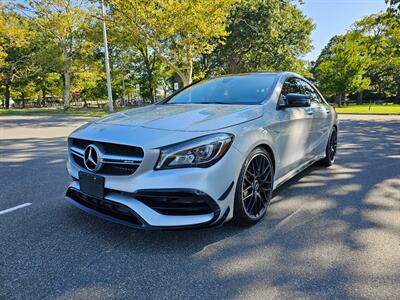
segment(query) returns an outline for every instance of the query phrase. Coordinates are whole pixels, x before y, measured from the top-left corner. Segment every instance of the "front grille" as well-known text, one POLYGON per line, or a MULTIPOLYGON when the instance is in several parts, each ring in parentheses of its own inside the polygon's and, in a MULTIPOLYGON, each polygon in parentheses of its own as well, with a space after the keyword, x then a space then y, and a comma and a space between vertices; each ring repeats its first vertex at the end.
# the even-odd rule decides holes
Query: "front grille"
POLYGON ((142 226, 143 224, 135 215, 130 208, 122 204, 108 200, 95 198, 84 194, 77 190, 72 188, 67 190, 66 196, 69 197, 80 204, 86 207, 102 213, 106 215, 110 216, 114 218, 129 222, 129 223, 142 226))
POLYGON ((82 169, 86 169, 84 162, 84 151, 88 145, 93 144, 101 147, 102 151, 104 151, 103 156, 101 160, 103 165, 101 169, 97 171, 97 173, 107 175, 130 175, 134 174, 138 167, 139 167, 144 155, 143 149, 139 147, 111 143, 91 141, 82 139, 70 138, 68 142, 70 155, 73 161, 82 169))
POLYGON ((216 206, 212 208, 214 201, 206 194, 186 191, 152 190, 143 190, 131 195, 136 199, 162 214, 167 215, 196 215, 207 214, 215 212, 219 208, 216 206))
POLYGON ((102 173, 110 175, 130 175, 134 173, 138 167, 138 165, 129 165, 111 164, 107 164, 105 165, 104 165, 101 171, 102 173))
POLYGON ((69 144, 73 146, 77 147, 81 149, 85 149, 88 145, 93 144, 101 144, 107 153, 110 153, 115 155, 124 156, 128 156, 139 157, 143 158, 144 154, 143 149, 139 147, 124 145, 105 142, 98 142, 81 139, 73 138, 69 138, 69 144))

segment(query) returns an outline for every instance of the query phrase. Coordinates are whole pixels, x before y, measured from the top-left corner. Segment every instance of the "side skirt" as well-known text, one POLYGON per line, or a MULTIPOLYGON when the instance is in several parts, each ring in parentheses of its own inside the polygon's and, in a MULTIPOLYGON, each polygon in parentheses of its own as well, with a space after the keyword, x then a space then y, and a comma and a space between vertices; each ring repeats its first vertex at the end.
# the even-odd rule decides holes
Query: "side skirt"
POLYGON ((298 174, 303 171, 316 162, 324 158, 326 156, 324 155, 320 155, 313 158, 313 159, 307 162, 295 169, 291 171, 282 177, 275 181, 274 186, 274 190, 298 174))

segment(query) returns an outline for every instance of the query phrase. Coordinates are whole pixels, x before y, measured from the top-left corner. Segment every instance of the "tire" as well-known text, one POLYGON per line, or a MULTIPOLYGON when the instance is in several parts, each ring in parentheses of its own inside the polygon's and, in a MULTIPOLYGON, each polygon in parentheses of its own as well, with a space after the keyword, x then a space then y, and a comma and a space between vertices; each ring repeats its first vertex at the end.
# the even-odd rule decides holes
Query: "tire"
POLYGON ((247 226, 255 224, 265 216, 268 207, 272 196, 274 169, 271 157, 267 151, 262 148, 255 148, 249 155, 245 161, 241 169, 235 191, 234 208, 234 215, 233 220, 236 225, 247 226))
POLYGON ((334 164, 336 158, 337 146, 337 131, 336 127, 333 127, 327 144, 325 152, 325 158, 320 161, 320 164, 328 167, 334 164))

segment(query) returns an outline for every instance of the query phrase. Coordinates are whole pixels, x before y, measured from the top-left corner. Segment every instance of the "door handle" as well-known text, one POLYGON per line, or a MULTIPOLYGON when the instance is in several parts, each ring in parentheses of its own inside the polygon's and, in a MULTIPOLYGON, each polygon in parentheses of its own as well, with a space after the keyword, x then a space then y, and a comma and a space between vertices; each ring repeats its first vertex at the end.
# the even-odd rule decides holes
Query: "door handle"
POLYGON ((313 109, 311 108, 306 108, 305 111, 306 111, 308 115, 312 115, 313 113, 313 109))
POLYGON ((326 110, 326 113, 329 114, 330 114, 331 111, 330 110, 326 110))

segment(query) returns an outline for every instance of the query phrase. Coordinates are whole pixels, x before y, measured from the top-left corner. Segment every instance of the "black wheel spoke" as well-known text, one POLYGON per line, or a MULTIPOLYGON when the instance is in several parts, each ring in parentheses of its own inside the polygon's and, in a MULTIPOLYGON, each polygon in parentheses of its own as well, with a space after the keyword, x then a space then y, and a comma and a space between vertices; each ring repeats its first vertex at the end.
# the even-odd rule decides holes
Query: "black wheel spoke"
POLYGON ((248 183, 246 184, 249 184, 251 187, 252 182, 253 181, 251 181, 246 177, 248 176, 244 176, 244 181, 248 183))
POLYGON ((272 168, 270 160, 264 154, 259 154, 253 158, 247 166, 242 184, 242 201, 247 214, 252 218, 256 218, 265 212, 272 194, 272 168))
POLYGON ((252 194, 252 197, 251 197, 249 202, 246 204, 248 204, 246 208, 246 209, 248 212, 252 211, 253 208, 256 201, 256 195, 254 194, 252 194))
POLYGON ((245 194, 249 191, 251 191, 249 190, 253 187, 250 185, 246 187, 243 191, 244 195, 245 194))
POLYGON ((266 180, 262 182, 261 185, 262 189, 264 187, 270 187, 272 183, 271 181, 266 180))
POLYGON ((253 196, 253 193, 248 194, 247 196, 243 197, 244 202, 245 201, 249 199, 249 198, 253 196))
POLYGON ((333 161, 336 153, 337 147, 337 135, 336 131, 333 131, 330 138, 328 147, 328 156, 329 160, 333 161))
POLYGON ((252 173, 253 177, 256 177, 257 175, 257 171, 256 164, 254 161, 251 165, 252 169, 252 173))
POLYGON ((256 214, 259 214, 263 208, 263 202, 262 198, 260 194, 258 194, 258 201, 257 210, 256 214))
POLYGON ((268 178, 270 176, 271 170, 269 166, 268 165, 268 169, 267 167, 260 176, 261 179, 266 178, 268 178))
POLYGON ((262 192, 264 196, 263 201, 265 205, 267 205, 269 200, 269 194, 271 190, 272 189, 262 189, 262 192))

